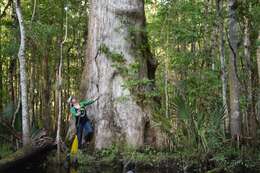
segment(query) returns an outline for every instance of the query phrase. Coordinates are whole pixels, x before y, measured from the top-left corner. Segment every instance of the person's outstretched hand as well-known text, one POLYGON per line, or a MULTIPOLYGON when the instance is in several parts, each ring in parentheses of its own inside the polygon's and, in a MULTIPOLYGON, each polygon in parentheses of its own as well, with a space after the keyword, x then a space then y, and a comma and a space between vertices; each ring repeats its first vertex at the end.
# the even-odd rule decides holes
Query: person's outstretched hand
POLYGON ((93 100, 96 101, 101 97, 99 95, 98 97, 93 100))

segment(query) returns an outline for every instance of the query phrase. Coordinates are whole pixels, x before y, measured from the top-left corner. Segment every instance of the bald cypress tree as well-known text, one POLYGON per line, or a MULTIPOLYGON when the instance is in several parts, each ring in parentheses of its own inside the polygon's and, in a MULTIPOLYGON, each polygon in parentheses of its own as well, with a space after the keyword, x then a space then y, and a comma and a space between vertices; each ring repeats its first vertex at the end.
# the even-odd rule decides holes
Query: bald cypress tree
POLYGON ((241 118, 240 111, 239 98, 240 94, 239 89, 239 83, 237 71, 238 47, 238 33, 237 4, 237 0, 229 0, 228 9, 229 7, 229 45, 230 49, 229 66, 229 82, 230 102, 230 114, 231 118, 230 121, 230 125, 231 133, 232 137, 240 136, 241 134, 241 118))
POLYGON ((91 0, 90 10, 88 43, 85 68, 82 79, 81 91, 84 97, 90 98, 100 96, 100 98, 94 105, 89 108, 89 116, 95 120, 95 144, 96 148, 103 148, 120 141, 136 147, 144 145, 145 131, 145 126, 148 121, 151 114, 149 106, 141 104, 134 95, 138 93, 142 93, 147 90, 147 86, 137 86, 133 93, 131 88, 125 86, 129 80, 129 76, 126 75, 133 66, 137 67, 134 74, 139 82, 143 80, 153 80, 156 64, 152 57, 147 44, 147 39, 145 31, 145 25, 144 0, 128 0, 124 1, 120 0, 115 1, 99 0, 91 0))

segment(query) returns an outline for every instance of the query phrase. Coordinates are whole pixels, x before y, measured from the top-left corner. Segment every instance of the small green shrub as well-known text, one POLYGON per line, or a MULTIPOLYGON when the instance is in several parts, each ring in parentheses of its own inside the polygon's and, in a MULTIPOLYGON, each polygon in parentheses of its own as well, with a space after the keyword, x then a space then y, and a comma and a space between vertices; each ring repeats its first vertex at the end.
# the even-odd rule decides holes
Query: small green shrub
POLYGON ((1 144, 0 147, 0 158, 3 158, 11 154, 12 152, 13 154, 13 150, 12 150, 10 145, 6 144, 1 144))

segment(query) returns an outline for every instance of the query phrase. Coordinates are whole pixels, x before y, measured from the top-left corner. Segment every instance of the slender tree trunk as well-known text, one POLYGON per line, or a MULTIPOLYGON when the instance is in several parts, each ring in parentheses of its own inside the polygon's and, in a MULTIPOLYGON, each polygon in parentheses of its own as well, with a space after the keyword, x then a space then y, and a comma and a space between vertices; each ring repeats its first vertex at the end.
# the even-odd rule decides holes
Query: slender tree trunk
POLYGON ((168 86, 168 61, 167 59, 169 58, 166 58, 165 63, 164 79, 165 84, 164 84, 165 100, 165 116, 168 117, 169 117, 169 101, 168 86))
POLYGON ((150 109, 146 106, 141 105, 128 87, 124 87, 128 78, 122 74, 118 68, 113 65, 119 63, 122 68, 127 69, 132 64, 138 63, 140 67, 137 75, 140 80, 145 79, 150 79, 154 78, 154 72, 156 67, 148 48, 147 46, 147 39, 144 32, 145 26, 144 0, 91 0, 90 8, 89 27, 88 44, 86 62, 82 78, 81 91, 85 98, 92 98, 100 96, 99 100, 88 108, 88 115, 95 120, 95 148, 101 148, 108 147, 110 144, 123 142, 134 147, 139 147, 144 145, 144 136, 146 120, 150 118, 150 109), (111 57, 113 54, 120 55, 121 63, 118 62, 111 57), (109 52, 102 52, 101 47, 106 47, 109 52))
POLYGON ((16 61, 18 61, 14 58, 13 57, 10 61, 8 69, 8 91, 10 98, 11 96, 10 101, 13 103, 11 104, 16 104, 15 101, 16 94, 15 89, 16 80, 14 80, 14 78, 16 74, 16 61))
MULTIPOLYGON (((259 44, 257 48, 257 54, 256 52, 257 56, 256 54, 257 65, 258 81, 258 89, 260 86, 260 46, 259 44)), ((257 118, 259 122, 260 120, 260 94, 258 94, 257 103, 257 118)), ((257 39, 259 42, 260 38, 260 32, 258 32, 258 39, 257 39)))
POLYGON ((56 138, 57 148, 57 153, 58 161, 60 164, 60 153, 61 147, 60 149, 61 137, 61 125, 62 107, 62 76, 63 58, 63 46, 67 39, 67 28, 68 24, 67 13, 66 11, 66 20, 65 33, 64 40, 61 41, 60 48, 60 61, 58 71, 58 91, 57 89, 58 95, 58 113, 57 130, 56 138))
POLYGON ((22 120, 23 140, 23 145, 25 146, 30 144, 30 139, 29 120, 28 110, 27 97, 27 78, 26 69, 25 64, 26 66, 25 55, 25 31, 22 14, 19 0, 14 0, 15 7, 17 16, 19 22, 20 32, 20 46, 18 56, 19 61, 20 65, 20 80, 21 92, 22 112, 22 120))
POLYGON ((62 71, 63 57, 63 43, 61 43, 60 48, 60 64, 58 70, 58 81, 57 79, 58 85, 58 91, 57 89, 58 95, 58 112, 57 129, 56 139, 57 147, 57 153, 58 161, 60 164, 60 150, 61 134, 61 122, 62 106, 62 99, 61 101, 62 97, 62 73, 61 75, 62 71))
POLYGON ((2 65, 3 67, 2 51, 2 45, 1 47, 2 43, 2 23, 0 19, 0 113, 2 113, 3 109, 3 76, 2 78, 3 74, 3 69, 2 65))
MULTIPOLYGON (((169 65, 169 56, 168 58, 169 52, 168 48, 169 46, 169 32, 167 28, 166 33, 167 31, 166 36, 166 56, 164 61, 165 65, 164 74, 164 84, 165 100, 165 115, 168 119, 169 115, 169 100, 168 85, 168 79, 169 73, 168 69, 169 65)), ((168 18, 168 15, 167 16, 168 18)))
MULTIPOLYGON (((29 82, 29 97, 28 95, 29 101, 28 100, 30 107, 29 106, 30 123, 31 127, 38 127, 37 124, 38 126, 34 112, 35 100, 35 79, 36 63, 35 58, 37 54, 36 52, 37 50, 37 46, 34 42, 34 41, 35 40, 31 41, 32 48, 31 55, 31 63, 30 67, 29 82)), ((33 29, 33 23, 36 11, 37 1, 38 0, 32 0, 33 8, 30 24, 29 32, 33 32, 32 27, 33 29)))
MULTIPOLYGON (((8 65, 8 83, 7 87, 8 93, 10 97, 10 100, 9 100, 14 106, 16 103, 16 96, 17 96, 19 92, 19 90, 17 94, 16 90, 17 92, 16 88, 18 87, 16 87, 19 82, 20 81, 16 80, 17 76, 15 75, 17 74, 16 72, 18 68, 17 65, 17 58, 13 56, 12 56, 8 65)), ((12 13, 10 13, 14 16, 13 21, 15 24, 16 26, 17 22, 17 18, 16 13, 14 7, 12 9, 12 13)), ((16 36, 15 39, 18 43, 19 39, 19 36, 16 36)))
POLYGON ((204 28, 205 36, 206 36, 204 41, 205 51, 206 56, 208 57, 206 61, 207 66, 213 70, 214 70, 215 67, 214 60, 212 53, 213 48, 212 45, 212 41, 214 38, 214 32, 212 32, 208 21, 209 21, 209 16, 210 10, 209 12, 210 6, 210 0, 204 0, 204 14, 207 20, 206 21, 204 24, 204 28), (207 38, 211 37, 210 38, 210 39, 207 38))
POLYGON ((225 54, 225 50, 224 31, 224 20, 222 14, 223 14, 222 9, 223 11, 223 0, 216 0, 217 14, 218 19, 219 35, 219 50, 221 66, 221 72, 222 90, 222 98, 223 106, 225 109, 225 118, 224 122, 225 132, 229 132, 230 128, 229 127, 230 116, 229 118, 227 99, 227 78, 226 67, 225 54))
POLYGON ((240 94, 239 87, 239 83, 237 71, 237 65, 238 53, 237 49, 238 43, 238 27, 237 14, 236 16, 237 10, 237 0, 229 0, 229 44, 230 48, 229 69, 229 81, 230 101, 230 112, 231 118, 230 123, 231 135, 236 138, 240 136, 241 136, 241 122, 240 107, 239 98, 240 94))
MULTIPOLYGON (((46 52, 44 57, 43 60, 43 74, 44 78, 43 83, 43 91, 42 95, 43 95, 42 101, 43 105, 43 115, 44 125, 45 129, 49 132, 51 127, 51 105, 50 101, 51 97, 51 81, 50 77, 49 60, 49 52, 48 54, 49 49, 47 48, 46 47, 47 52, 46 52)), ((49 44, 50 43, 50 39, 48 39, 49 44)))
POLYGON ((28 101, 30 106, 29 109, 29 115, 31 116, 30 123, 31 127, 37 127, 37 123, 38 122, 34 121, 34 109, 35 93, 35 79, 36 65, 36 61, 35 61, 37 46, 32 43, 31 60, 30 66, 29 83, 29 90, 28 94, 29 101, 28 101))
MULTIPOLYGON (((258 45, 257 50, 257 63, 258 71, 258 75, 259 81, 258 79, 259 85, 260 87, 260 45, 258 45)), ((260 31, 258 34, 258 40, 260 40, 260 31)))

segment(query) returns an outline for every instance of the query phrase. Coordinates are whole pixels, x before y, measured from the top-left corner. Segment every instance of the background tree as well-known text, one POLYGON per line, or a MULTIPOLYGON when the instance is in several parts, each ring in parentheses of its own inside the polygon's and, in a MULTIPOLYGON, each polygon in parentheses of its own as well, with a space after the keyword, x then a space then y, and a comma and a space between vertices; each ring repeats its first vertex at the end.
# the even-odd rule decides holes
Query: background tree
POLYGON ((15 1, 14 1, 16 12, 17 17, 19 22, 20 34, 20 46, 18 55, 20 67, 20 80, 21 94, 22 114, 22 119, 23 139, 23 145, 25 146, 30 144, 30 134, 28 109, 27 96, 27 78, 26 69, 25 50, 25 39, 26 41, 25 35, 25 31, 23 18, 20 5, 20 2, 17 0, 15 1))
POLYGON ((237 52, 238 40, 238 29, 237 8, 237 3, 239 3, 235 0, 230 0, 229 3, 229 44, 230 48, 229 69, 229 80, 230 100, 230 110, 231 118, 230 122, 231 134, 234 138, 241 135, 241 119, 239 101, 240 92, 239 89, 239 83, 237 71, 238 51, 237 52))

